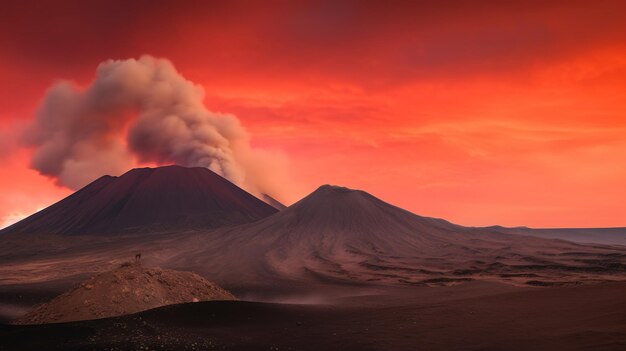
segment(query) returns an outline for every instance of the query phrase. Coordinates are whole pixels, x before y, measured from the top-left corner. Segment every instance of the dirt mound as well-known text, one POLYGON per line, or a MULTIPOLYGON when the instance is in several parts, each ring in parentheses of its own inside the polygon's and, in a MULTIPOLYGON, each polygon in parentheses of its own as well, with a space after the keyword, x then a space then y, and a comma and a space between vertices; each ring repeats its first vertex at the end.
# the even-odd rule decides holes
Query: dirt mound
POLYGON ((194 273, 155 268, 147 268, 137 264, 126 264, 115 270, 96 275, 69 291, 42 305, 14 322, 14 324, 41 324, 96 319, 129 314, 171 304, 217 300, 237 300, 232 294, 194 273))

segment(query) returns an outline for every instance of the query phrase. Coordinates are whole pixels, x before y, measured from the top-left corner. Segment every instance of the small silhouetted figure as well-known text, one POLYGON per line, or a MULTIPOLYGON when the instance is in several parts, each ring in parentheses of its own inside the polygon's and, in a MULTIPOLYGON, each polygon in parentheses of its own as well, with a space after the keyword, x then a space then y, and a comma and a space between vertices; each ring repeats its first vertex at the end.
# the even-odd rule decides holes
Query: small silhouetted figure
POLYGON ((140 263, 141 255, 142 254, 138 253, 135 256, 135 263, 139 264, 140 263))

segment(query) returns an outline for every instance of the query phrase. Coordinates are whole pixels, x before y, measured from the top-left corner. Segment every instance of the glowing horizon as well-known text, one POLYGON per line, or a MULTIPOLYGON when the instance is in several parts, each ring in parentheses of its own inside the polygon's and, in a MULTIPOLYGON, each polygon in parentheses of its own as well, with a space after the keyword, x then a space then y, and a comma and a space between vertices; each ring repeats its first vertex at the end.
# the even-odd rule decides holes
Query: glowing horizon
POLYGON ((387 202, 421 215, 443 218, 462 225, 493 225, 543 227, 611 227, 626 226, 626 79, 626 6, 618 1, 595 2, 575 1, 544 3, 531 1, 524 4, 503 4, 495 2, 460 2, 454 5, 396 2, 392 7, 366 2, 307 2, 295 4, 171 4, 156 2, 38 4, 34 6, 6 6, 0 28, 0 83, 9 88, 0 95, 0 156, 4 165, 0 171, 0 225, 51 204, 72 192, 29 168, 34 149, 18 144, 21 127, 31 122, 47 90, 61 79, 71 80, 82 89, 90 84, 99 63, 111 59, 138 58, 145 54, 168 59, 185 78, 205 89, 204 104, 208 110, 236 116, 251 137, 252 147, 276 151, 286 157, 290 179, 280 200, 291 204, 322 184, 331 183, 367 191, 387 202), (101 16, 118 12, 120 5, 126 10, 118 16, 101 16))

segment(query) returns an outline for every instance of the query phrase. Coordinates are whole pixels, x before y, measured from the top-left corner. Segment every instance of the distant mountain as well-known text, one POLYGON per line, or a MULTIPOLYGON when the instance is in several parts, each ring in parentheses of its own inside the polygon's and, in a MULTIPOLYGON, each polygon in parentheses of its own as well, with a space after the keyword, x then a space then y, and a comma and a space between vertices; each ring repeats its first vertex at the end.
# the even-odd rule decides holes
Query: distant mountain
POLYGON ((511 227, 493 226, 488 228, 502 233, 533 236, 550 239, 558 239, 587 244, 621 245, 626 246, 626 227, 602 228, 543 228, 537 229, 525 227, 511 227))
POLYGON ((206 168, 189 168, 178 166, 166 166, 155 168, 140 168, 131 170, 119 177, 103 176, 66 198, 4 229, 0 233, 93 234, 116 233, 131 231, 148 231, 198 229, 206 229, 252 222, 277 213, 276 209, 243 190, 232 183, 206 168))

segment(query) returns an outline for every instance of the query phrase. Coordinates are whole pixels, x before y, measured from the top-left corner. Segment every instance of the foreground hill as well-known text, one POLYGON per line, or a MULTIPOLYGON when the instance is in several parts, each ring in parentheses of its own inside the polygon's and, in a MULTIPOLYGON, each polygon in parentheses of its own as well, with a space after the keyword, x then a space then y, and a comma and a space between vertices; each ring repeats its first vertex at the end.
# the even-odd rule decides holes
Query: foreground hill
POLYGON ((118 233, 126 231, 154 231, 192 229, 205 229, 251 222, 272 215, 277 210, 206 168, 188 168, 177 166, 134 169, 118 177, 104 176, 64 199, 37 213, 0 231, 0 234, 14 233, 41 234, 89 234, 118 233))
POLYGON ((15 324, 41 324, 94 319, 124 315, 166 305, 182 303, 217 300, 235 300, 233 295, 194 273, 143 267, 142 265, 128 263, 115 270, 101 273, 93 277, 49 302, 41 305, 16 321, 15 324))

